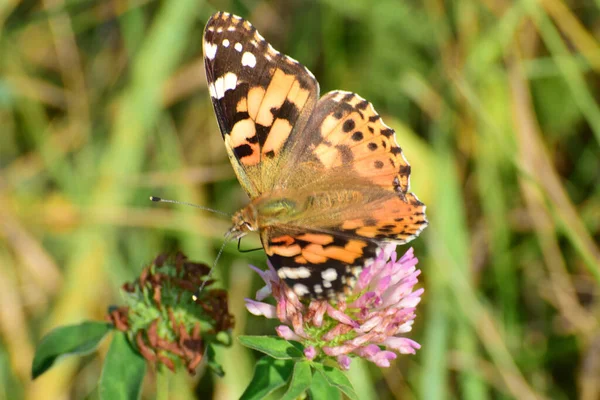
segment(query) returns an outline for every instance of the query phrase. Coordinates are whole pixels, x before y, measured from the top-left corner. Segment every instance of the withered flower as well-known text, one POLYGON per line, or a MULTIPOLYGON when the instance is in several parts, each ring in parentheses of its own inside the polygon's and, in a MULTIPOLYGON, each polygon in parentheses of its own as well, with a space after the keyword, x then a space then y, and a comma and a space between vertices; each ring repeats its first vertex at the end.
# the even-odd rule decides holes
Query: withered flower
MULTIPOLYGON (((189 261, 183 254, 179 253, 174 257, 170 258, 163 254, 159 255, 151 264, 144 268, 137 281, 123 285, 123 291, 127 305, 112 309, 109 314, 108 318, 116 328, 127 333, 130 341, 148 361, 162 364, 174 372, 179 362, 184 365, 192 376, 211 345, 230 345, 230 331, 234 324, 233 316, 228 311, 227 293, 223 289, 211 288, 213 281, 208 278, 210 268, 206 265, 189 261), (203 290, 195 295, 195 291, 207 280, 203 290)), ((209 359, 207 364, 219 374, 223 371, 213 360, 209 359)), ((211 358, 213 352, 208 353, 211 358)))

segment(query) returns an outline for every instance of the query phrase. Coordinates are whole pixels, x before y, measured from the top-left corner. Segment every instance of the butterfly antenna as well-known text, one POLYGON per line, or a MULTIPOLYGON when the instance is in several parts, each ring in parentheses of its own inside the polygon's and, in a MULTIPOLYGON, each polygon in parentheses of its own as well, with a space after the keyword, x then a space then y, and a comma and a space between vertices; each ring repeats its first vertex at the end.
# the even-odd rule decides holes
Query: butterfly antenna
POLYGON ((154 202, 169 203, 170 203, 189 206, 207 211, 226 216, 231 217, 232 217, 232 215, 221 211, 202 206, 186 202, 179 201, 166 199, 154 196, 150 196, 150 200, 154 202))
POLYGON ((192 297, 195 302, 199 297, 199 296, 203 289, 210 280, 215 269, 218 261, 224 250, 224 247, 231 241, 230 236, 230 232, 225 233, 225 239, 218 253, 208 274, 205 279, 196 291, 192 297))

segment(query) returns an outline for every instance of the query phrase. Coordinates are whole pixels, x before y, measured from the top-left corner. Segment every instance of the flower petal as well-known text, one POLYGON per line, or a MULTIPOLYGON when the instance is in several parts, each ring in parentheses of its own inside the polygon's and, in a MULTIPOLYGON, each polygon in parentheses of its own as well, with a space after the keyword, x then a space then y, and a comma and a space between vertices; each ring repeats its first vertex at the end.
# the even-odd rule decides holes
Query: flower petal
POLYGON ((351 345, 345 344, 344 345, 338 346, 328 347, 330 346, 324 346, 322 349, 324 353, 330 356, 337 356, 350 353, 356 349, 356 347, 351 345))
POLYGON ((269 304, 257 301, 250 299, 245 299, 246 305, 245 303, 247 309, 251 314, 259 316, 264 316, 269 319, 278 317, 277 316, 275 307, 269 304))
POLYGON ((362 324, 359 328, 361 332, 368 332, 376 326, 380 324, 381 324, 382 320, 383 320, 382 316, 378 315, 376 315, 371 318, 362 324))
POLYGON ((270 283, 268 277, 268 272, 261 269, 253 265, 249 265, 249 269, 250 268, 254 271, 268 284, 270 283))
POLYGON ((390 367, 390 361, 391 361, 397 358, 397 357, 396 353, 389 351, 380 351, 371 359, 377 366, 382 367, 390 367))
POLYGON ((352 326, 354 328, 358 328, 359 324, 347 315, 331 306, 332 305, 328 304, 327 309, 327 314, 332 318, 344 324, 352 326))
POLYGON ((386 291, 390 285, 392 278, 392 277, 388 275, 383 277, 377 282, 377 284, 375 290, 378 293, 382 293, 386 291))
POLYGON ((302 337, 293 332, 291 328, 286 325, 281 325, 275 328, 275 329, 278 335, 284 339, 288 340, 292 340, 301 341, 302 337))
POLYGON ((322 301, 316 300, 310 303, 309 308, 309 317, 312 313, 312 324, 317 327, 321 327, 323 323, 323 318, 327 310, 328 302, 325 300, 322 301))
POLYGON ((409 308, 407 307, 413 308, 417 306, 421 300, 421 295, 424 291, 424 289, 422 288, 413 292, 408 295, 398 303, 398 307, 409 308))
POLYGON ((385 339, 383 343, 387 348, 395 350, 402 354, 415 354, 417 349, 420 349, 420 344, 412 340, 407 338, 397 337, 390 337, 385 339))
POLYGON ((317 352, 314 346, 309 346, 304 349, 304 353, 305 357, 309 360, 312 360, 316 357, 317 353, 317 352))
POLYGON ((273 293, 270 285, 265 285, 265 286, 258 290, 255 295, 256 299, 260 301, 263 300, 273 293))
POLYGON ((349 332, 354 328, 348 325, 339 323, 336 326, 326 333, 321 337, 321 340, 325 341, 329 341, 334 340, 338 337, 345 334, 349 332))
POLYGON ((414 320, 412 319, 410 320, 405 322, 404 324, 400 325, 395 333, 395 334, 406 333, 411 331, 414 323, 414 320))
POLYGON ((368 264, 370 265, 364 267, 359 275, 355 288, 355 292, 360 292, 365 289, 371 280, 373 275, 373 268, 372 264, 368 264))
POLYGON ((415 297, 419 297, 423 291, 422 289, 412 292, 413 287, 417 282, 415 278, 415 280, 407 281, 389 289, 383 296, 384 300, 382 306, 383 307, 413 307, 417 305, 420 300, 414 305, 410 305, 413 301, 405 299, 415 297), (406 301, 402 304, 401 301, 406 301))
POLYGON ((337 361, 339 365, 342 370, 349 370, 350 368, 351 358, 346 355, 341 355, 337 357, 337 361))
POLYGON ((400 263, 404 263, 411 259, 415 258, 414 255, 414 248, 412 247, 410 247, 400 259, 399 261, 400 263))
POLYGON ((370 359, 372 357, 376 354, 382 350, 378 346, 374 344, 370 344, 359 348, 353 352, 364 358, 370 359))

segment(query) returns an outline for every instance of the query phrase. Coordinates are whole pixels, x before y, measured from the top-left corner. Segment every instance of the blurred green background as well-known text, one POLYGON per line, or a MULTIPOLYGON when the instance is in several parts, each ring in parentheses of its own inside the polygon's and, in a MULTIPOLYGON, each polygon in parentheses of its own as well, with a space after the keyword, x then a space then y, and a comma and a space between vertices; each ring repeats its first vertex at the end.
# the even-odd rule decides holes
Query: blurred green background
MULTIPOLYGON (((119 285, 132 278, 159 252, 183 250, 191 259, 211 264, 230 221, 189 207, 149 203, 149 194, 188 201, 233 213, 247 201, 229 165, 206 89, 200 36, 207 18, 218 9, 246 16, 276 48, 305 63, 320 80, 322 93, 334 89, 353 90, 371 101, 397 133, 397 139, 413 167, 412 188, 427 205, 431 225, 414 244, 423 272, 420 285, 426 289, 411 337, 424 346, 415 356, 401 356, 389 370, 354 362, 350 377, 362 399, 600 399, 600 93, 600 0, 447 1, 349 0, 282 1, 116 0, 0 0, 0 399, 97 399, 96 385, 107 346, 82 359, 67 359, 33 383, 29 378, 32 356, 39 338, 55 326, 102 318, 109 304, 119 304, 119 285)), ((218 354, 228 374, 221 380, 201 370, 194 379, 178 373, 170 395, 173 399, 237 399, 250 379, 255 355, 237 345, 218 354)), ((242 254, 230 243, 219 263, 217 276, 230 291, 230 304, 237 321, 236 333, 272 334, 273 324, 246 313, 242 298, 251 296, 260 284, 246 264, 265 265, 264 252, 242 254)), ((146 380, 145 398, 153 398, 152 376, 146 380)), ((257 238, 245 240, 245 248, 256 247, 257 238)))

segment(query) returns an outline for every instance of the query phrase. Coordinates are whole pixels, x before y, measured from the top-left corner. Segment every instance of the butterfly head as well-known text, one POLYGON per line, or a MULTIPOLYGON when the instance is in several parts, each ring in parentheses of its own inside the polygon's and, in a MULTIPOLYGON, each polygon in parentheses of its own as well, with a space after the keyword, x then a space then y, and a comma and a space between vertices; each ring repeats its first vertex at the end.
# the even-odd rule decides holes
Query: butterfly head
POLYGON ((257 211, 255 207, 250 203, 248 206, 235 213, 232 218, 232 227, 228 230, 227 236, 233 240, 239 239, 244 236, 249 232, 258 230, 257 217, 257 211))

